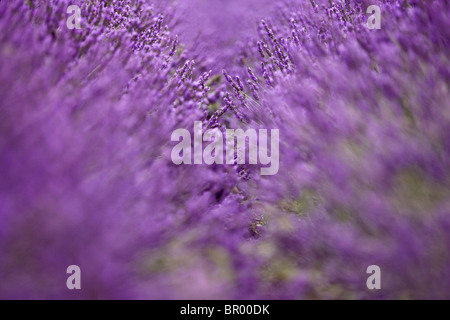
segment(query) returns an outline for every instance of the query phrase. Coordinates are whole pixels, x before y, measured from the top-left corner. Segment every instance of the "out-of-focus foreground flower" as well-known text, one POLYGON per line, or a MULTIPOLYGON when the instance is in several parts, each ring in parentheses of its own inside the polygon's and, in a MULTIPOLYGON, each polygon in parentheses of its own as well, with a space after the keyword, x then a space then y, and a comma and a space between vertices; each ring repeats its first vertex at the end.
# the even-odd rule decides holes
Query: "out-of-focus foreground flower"
MULTIPOLYGON (((254 32, 243 32, 239 43, 226 34, 217 40, 218 48, 212 48, 211 34, 191 35, 188 49, 170 29, 180 30, 177 5, 160 12, 144 0, 82 1, 17 1, 0 2, 0 298, 170 299, 429 298, 450 298, 450 108, 449 101, 450 67, 450 6, 447 1, 374 1, 382 8, 382 29, 370 31, 366 26, 368 1, 278 1, 264 19, 240 25, 254 25, 254 32), (256 166, 174 165, 171 160, 171 133, 178 128, 190 129, 196 119, 216 128, 278 128, 280 132, 280 170, 276 176, 260 177, 256 166), (66 267, 77 264, 82 269, 82 291, 66 289, 66 267), (374 264, 382 269, 382 289, 371 291, 366 287, 366 268, 374 264), (67 7, 73 4, 81 6, 82 29, 66 29, 67 7)), ((243 1, 249 9, 257 2, 243 1)))

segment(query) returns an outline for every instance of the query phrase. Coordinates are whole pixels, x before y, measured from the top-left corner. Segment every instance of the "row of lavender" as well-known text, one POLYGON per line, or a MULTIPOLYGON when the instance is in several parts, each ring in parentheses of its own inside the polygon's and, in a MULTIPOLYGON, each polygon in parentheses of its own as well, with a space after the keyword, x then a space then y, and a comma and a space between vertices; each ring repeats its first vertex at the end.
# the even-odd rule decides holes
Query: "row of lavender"
POLYGON ((272 15, 255 26, 258 37, 235 47, 233 58, 226 61, 224 70, 214 70, 215 59, 223 56, 212 51, 192 57, 169 29, 178 21, 175 9, 160 14, 144 1, 46 1, 0 2, 0 102, 2 113, 0 119, 0 298, 222 298, 249 299, 272 298, 449 298, 450 250, 450 188, 449 27, 450 5, 445 1, 378 1, 383 13, 382 30, 368 30, 366 26, 368 1, 280 1, 272 15), (177 128, 190 128, 196 119, 216 128, 276 128, 280 130, 280 169, 277 175, 261 178, 255 165, 174 166, 170 158, 170 133, 177 128), (75 264, 82 269, 82 291, 66 290, 66 267, 75 264), (66 29, 66 8, 73 4, 81 6, 83 19, 82 29, 66 29), (370 291, 366 286, 368 265, 380 265, 382 272, 382 290, 370 291))

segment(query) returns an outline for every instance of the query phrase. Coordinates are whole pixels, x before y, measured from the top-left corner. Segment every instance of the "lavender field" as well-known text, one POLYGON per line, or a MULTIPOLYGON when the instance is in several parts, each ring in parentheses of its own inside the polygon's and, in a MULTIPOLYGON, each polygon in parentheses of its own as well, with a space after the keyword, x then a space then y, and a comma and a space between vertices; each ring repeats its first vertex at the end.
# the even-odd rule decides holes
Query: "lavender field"
POLYGON ((0 299, 276 299, 450 299, 450 3, 446 0, 89 0, 0 0, 0 299), (232 147, 232 158, 221 146, 209 154, 215 163, 208 163, 204 148, 212 149, 203 135, 203 147, 175 149, 182 134, 196 138, 195 122, 201 125, 200 133, 213 132, 215 143, 231 129, 255 130, 258 151, 252 159, 251 136, 243 139, 245 155, 239 153, 239 143, 232 147), (72 279, 67 267, 77 266, 81 275, 81 287, 69 287, 72 279), (369 6, 380 7, 381 24, 376 27, 369 6), (268 157, 273 170, 268 173, 268 157))

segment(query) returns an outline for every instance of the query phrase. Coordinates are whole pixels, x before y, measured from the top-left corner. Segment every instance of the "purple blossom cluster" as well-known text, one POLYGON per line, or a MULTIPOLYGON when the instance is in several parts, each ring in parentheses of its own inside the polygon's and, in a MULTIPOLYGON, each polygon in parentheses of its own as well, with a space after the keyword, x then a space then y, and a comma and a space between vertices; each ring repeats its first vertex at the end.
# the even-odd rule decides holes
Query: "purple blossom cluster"
POLYGON ((169 5, 170 1, 122 0, 14 0, 0 3, 0 299, 450 299, 450 52, 449 3, 444 0, 327 1, 323 0, 234 1, 195 6, 185 3, 169 5), (273 176, 259 176, 259 165, 175 165, 171 159, 171 133, 178 128, 192 129, 193 121, 203 121, 205 128, 280 129, 279 173, 273 176), (382 29, 368 30, 366 8, 374 3, 382 9, 382 29), (66 268, 78 264, 82 273, 82 290, 68 290, 66 268), (381 267, 382 289, 368 290, 366 269, 373 264, 381 267), (81 9, 81 29, 68 30, 66 7, 77 4, 81 9), (189 19, 204 18, 200 27, 189 19))

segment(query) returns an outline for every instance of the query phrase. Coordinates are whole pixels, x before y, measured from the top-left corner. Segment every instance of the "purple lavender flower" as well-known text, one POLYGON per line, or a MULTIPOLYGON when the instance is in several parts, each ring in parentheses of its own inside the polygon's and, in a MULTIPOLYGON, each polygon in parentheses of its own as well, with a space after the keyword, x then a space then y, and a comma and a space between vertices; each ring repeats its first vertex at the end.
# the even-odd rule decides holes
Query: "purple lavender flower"
POLYGON ((106 1, 0 1, 0 277, 0 298, 7 299, 413 299, 449 298, 450 194, 449 22, 450 7, 446 1, 375 1, 382 9, 382 29, 370 30, 366 27, 368 1, 237 1, 167 5, 167 1, 120 0, 106 1), (179 127, 192 130, 193 121, 202 121, 207 128, 280 129, 280 167, 278 175, 263 177, 258 174, 260 165, 174 165, 171 160, 170 134, 179 127), (68 290, 66 268, 78 264, 82 273, 82 290, 68 290), (369 265, 381 267, 382 290, 369 290, 366 285, 369 265), (81 28, 71 30, 66 27, 68 5, 81 7, 81 28))

